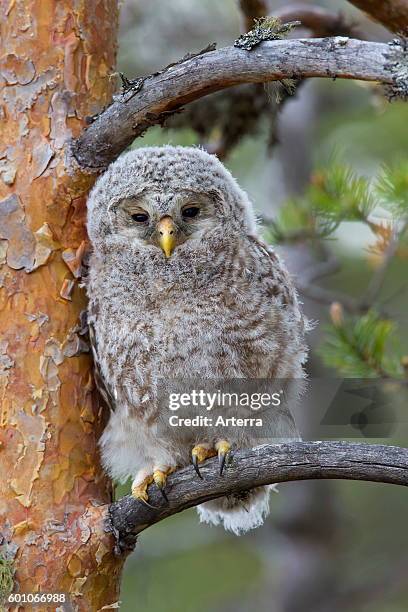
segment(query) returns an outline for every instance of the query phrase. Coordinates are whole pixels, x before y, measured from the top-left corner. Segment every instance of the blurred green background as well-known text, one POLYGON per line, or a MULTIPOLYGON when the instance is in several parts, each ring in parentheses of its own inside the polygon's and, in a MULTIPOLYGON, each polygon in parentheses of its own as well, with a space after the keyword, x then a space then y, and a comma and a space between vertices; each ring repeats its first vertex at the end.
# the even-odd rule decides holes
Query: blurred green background
MULTIPOLYGON (((283 484, 271 499, 272 513, 262 528, 239 538, 226 533, 222 529, 199 524, 195 511, 184 512, 152 527, 140 536, 136 549, 127 562, 121 597, 123 612, 238 612, 252 610, 279 612, 313 612, 336 611, 405 612, 408 608, 408 531, 406 526, 408 505, 406 489, 386 485, 352 482, 322 481, 283 484)), ((301 194, 314 167, 326 161, 335 152, 360 173, 373 177, 382 164, 397 161, 408 155, 408 105, 401 102, 387 104, 371 85, 322 79, 308 82, 286 106, 279 118, 279 144, 267 153, 268 125, 262 121, 256 134, 242 140, 225 162, 255 203, 258 212, 272 218, 288 196, 301 194)), ((119 70, 131 78, 152 72, 192 51, 199 50, 216 40, 219 47, 232 43, 240 32, 241 22, 238 3, 233 0, 174 0, 170 3, 165 0, 123 0, 119 44, 119 70)), ((367 251, 369 232, 357 224, 345 223, 339 228, 333 248, 343 263, 342 271, 325 281, 325 285, 356 296, 366 284, 374 264, 367 251)), ((152 128, 133 146, 198 143, 196 135, 190 130, 152 128)), ((390 40, 391 35, 365 18, 345 1, 322 2, 318 4, 342 11, 360 24, 367 39, 390 40)), ((402 290, 388 307, 400 325, 400 341, 405 348, 408 338, 406 321, 407 303, 406 292, 402 290)), ((384 297, 398 291, 407 278, 406 261, 395 261, 384 288, 384 297)), ((301 274, 305 253, 301 248, 283 250, 287 265, 294 274, 301 274)), ((313 349, 319 344, 322 331, 320 323, 310 337, 312 352, 310 370, 314 376, 324 375, 325 371, 313 349)), ((322 323, 328 319, 328 308, 304 299, 306 315, 322 323)), ((303 428, 307 430, 308 411, 314 408, 308 405, 305 409, 303 428)), ((286 3, 270 1, 270 11, 286 3)), ((117 494, 126 494, 129 489, 121 486, 117 494)), ((386 443, 405 443, 401 440, 387 439, 386 443)))

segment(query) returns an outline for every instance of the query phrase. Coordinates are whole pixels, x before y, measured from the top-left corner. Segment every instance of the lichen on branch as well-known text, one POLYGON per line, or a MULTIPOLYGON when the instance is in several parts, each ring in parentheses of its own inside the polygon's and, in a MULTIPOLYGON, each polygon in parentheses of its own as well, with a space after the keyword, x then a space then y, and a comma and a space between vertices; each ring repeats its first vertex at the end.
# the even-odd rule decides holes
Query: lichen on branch
POLYGON ((301 21, 294 21, 287 23, 282 23, 279 18, 269 17, 263 17, 255 20, 255 26, 249 31, 243 34, 234 42, 234 46, 249 51, 251 50, 262 42, 274 40, 282 40, 296 26, 301 25, 301 21))
POLYGON ((385 94, 389 100, 401 99, 407 102, 408 98, 408 38, 397 38, 389 43, 389 51, 384 55, 387 59, 386 67, 390 72, 393 78, 392 84, 385 85, 385 94))

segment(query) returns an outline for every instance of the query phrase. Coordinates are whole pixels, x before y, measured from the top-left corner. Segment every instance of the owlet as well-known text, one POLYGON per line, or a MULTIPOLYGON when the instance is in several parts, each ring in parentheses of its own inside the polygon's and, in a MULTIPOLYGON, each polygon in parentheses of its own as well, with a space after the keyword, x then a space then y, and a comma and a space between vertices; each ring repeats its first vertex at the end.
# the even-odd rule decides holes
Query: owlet
MULTIPOLYGON (((256 428, 230 426, 173 427, 169 425, 169 403, 163 400, 163 390, 171 393, 173 382, 178 391, 191 380, 205 388, 206 381, 239 381, 245 387, 246 381, 300 380, 304 378, 303 364, 307 353, 304 339, 305 323, 289 276, 277 255, 258 238, 254 212, 247 195, 217 158, 198 148, 165 146, 133 150, 119 157, 98 180, 88 200, 88 231, 93 247, 88 278, 89 320, 98 387, 110 408, 110 417, 100 441, 103 464, 110 475, 121 482, 132 477, 132 494, 142 502, 148 503, 147 487, 154 482, 167 498, 172 492, 166 488, 166 476, 174 469, 192 464, 200 476, 199 463, 218 454, 222 476, 228 479, 228 463, 233 460, 234 449, 256 446, 262 441, 256 428)), ((258 488, 205 503, 197 507, 202 521, 219 524, 238 534, 261 524, 268 512, 268 486, 258 488)), ((197 407, 195 414, 209 414, 208 410, 197 407)), ((287 435, 276 431, 271 434, 281 439, 287 435)), ((217 405, 217 414, 223 414, 223 405, 217 405)))

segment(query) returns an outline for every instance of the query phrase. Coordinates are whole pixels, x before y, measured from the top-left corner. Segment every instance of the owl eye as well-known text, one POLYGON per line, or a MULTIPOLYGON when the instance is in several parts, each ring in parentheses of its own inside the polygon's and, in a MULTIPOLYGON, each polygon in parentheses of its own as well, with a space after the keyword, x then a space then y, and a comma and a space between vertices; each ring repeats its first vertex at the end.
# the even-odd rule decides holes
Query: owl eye
POLYGON ((136 214, 132 214, 131 216, 134 221, 138 223, 142 223, 146 222, 149 218, 149 215, 146 213, 134 213, 136 214))
POLYGON ((182 210, 182 216, 185 218, 192 218, 196 217, 199 213, 201 209, 197 206, 188 206, 182 210))

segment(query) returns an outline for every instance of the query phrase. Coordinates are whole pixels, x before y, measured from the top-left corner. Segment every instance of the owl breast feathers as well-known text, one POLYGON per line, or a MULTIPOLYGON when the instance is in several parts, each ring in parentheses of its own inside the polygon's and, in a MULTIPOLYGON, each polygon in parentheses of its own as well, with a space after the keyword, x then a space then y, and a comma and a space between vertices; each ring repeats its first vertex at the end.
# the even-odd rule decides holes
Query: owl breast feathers
MULTIPOLYGON (((102 396, 110 407, 110 418, 99 443, 104 467, 113 478, 123 481, 131 477, 133 496, 147 503, 147 486, 154 481, 166 498, 166 475, 175 469, 193 463, 199 476, 199 463, 209 457, 218 454, 222 476, 229 477, 225 462, 234 448, 251 447, 260 443, 258 432, 231 427, 218 431, 192 428, 159 427, 167 415, 165 406, 159 401, 160 389, 173 380, 275 379, 302 380, 306 351, 304 339, 305 324, 291 280, 277 255, 259 240, 252 206, 246 194, 217 158, 197 148, 166 146, 133 150, 115 161, 97 182, 88 200, 88 231, 93 246, 88 283, 90 333, 96 369, 96 380, 102 396)), ((198 509, 201 519, 240 533, 260 525, 268 511, 268 489, 262 487, 201 505, 198 509)), ((288 435, 296 435, 288 419, 288 435)))

